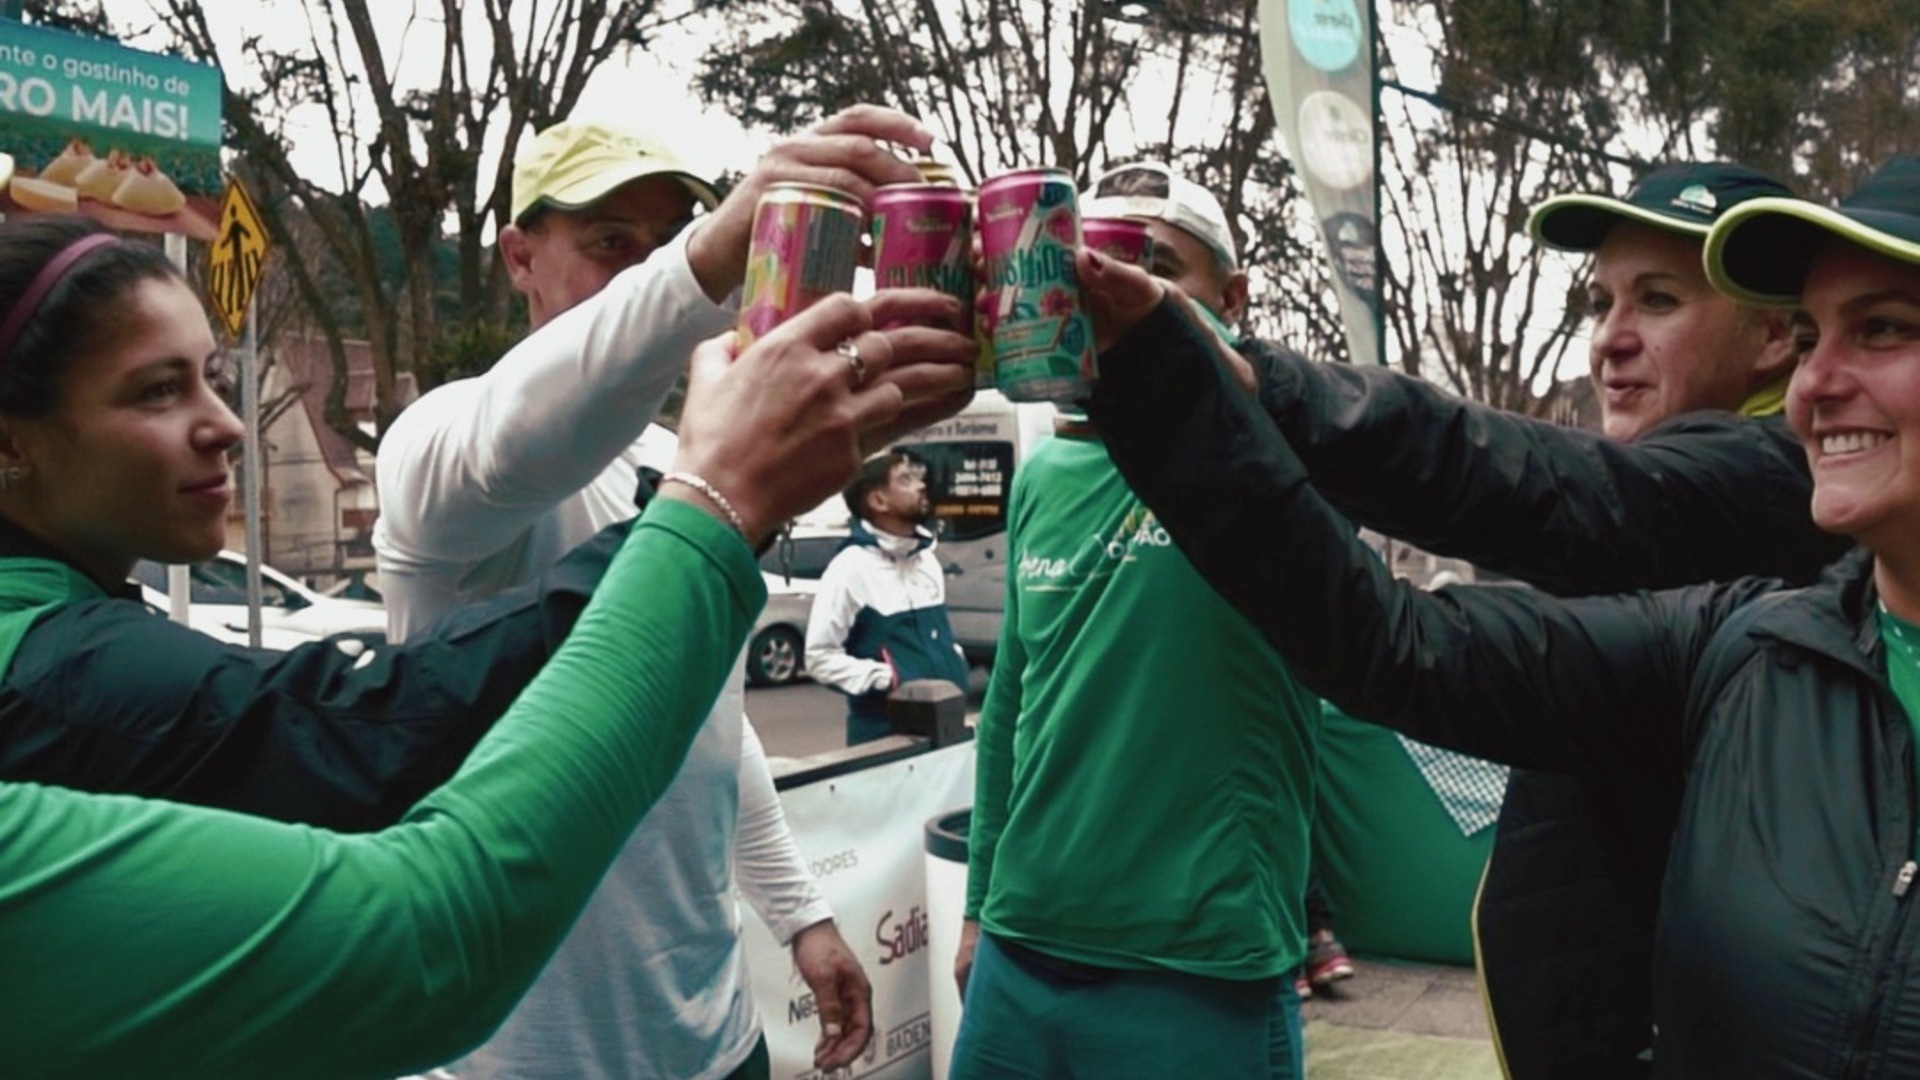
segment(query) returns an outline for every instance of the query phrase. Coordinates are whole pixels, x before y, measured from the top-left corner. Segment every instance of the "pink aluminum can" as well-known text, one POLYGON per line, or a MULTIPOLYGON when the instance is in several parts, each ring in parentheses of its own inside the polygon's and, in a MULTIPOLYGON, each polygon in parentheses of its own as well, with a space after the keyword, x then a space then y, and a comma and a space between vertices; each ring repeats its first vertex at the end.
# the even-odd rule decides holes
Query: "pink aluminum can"
POLYGON ((737 331, 739 348, 743 349, 793 315, 832 293, 852 290, 865 207, 854 194, 822 185, 786 182, 769 185, 757 205, 741 300, 741 313, 737 331))
POLYGON ((977 222, 987 269, 985 318, 993 349, 998 389, 1010 400, 1075 401, 1090 394, 1095 376, 1095 352, 1091 324, 1081 307, 1074 258, 1081 239, 1076 190, 1069 173, 1056 169, 1034 169, 1002 174, 983 183, 978 196, 977 222))
POLYGON ((972 264, 972 208, 965 194, 956 187, 934 183, 889 184, 877 189, 872 200, 870 226, 873 243, 873 270, 876 289, 911 287, 935 288, 962 303, 963 320, 948 328, 971 335, 975 285, 972 264))
POLYGON ((1153 239, 1146 223, 1137 219, 1116 217, 1089 217, 1082 220, 1082 233, 1084 246, 1116 260, 1151 270, 1154 251, 1153 239))
MULTIPOLYGON (((933 287, 957 299, 962 305, 962 318, 948 328, 964 334, 975 335, 974 316, 976 285, 972 264, 973 212, 971 197, 954 185, 933 182, 884 185, 874 193, 870 223, 876 289, 903 287, 933 287)), ((976 354, 975 388, 994 386, 990 352, 983 340, 976 354)))

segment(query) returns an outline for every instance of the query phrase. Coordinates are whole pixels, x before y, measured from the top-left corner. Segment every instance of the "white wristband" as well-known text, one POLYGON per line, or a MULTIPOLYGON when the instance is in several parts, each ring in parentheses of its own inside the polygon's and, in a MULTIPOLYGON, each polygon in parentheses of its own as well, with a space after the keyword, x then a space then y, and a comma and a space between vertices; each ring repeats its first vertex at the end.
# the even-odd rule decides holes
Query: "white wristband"
POLYGON ((744 538, 746 534, 743 520, 731 502, 712 484, 702 477, 690 472, 675 470, 664 474, 661 482, 679 482, 699 492, 714 504, 724 515, 733 528, 744 538))

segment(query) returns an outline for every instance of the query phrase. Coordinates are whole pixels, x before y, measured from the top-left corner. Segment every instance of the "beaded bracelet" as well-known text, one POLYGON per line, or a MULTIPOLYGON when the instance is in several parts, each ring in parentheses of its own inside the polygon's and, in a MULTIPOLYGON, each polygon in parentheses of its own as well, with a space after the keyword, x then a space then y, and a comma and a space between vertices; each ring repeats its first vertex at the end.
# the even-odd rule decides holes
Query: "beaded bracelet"
POLYGON ((681 483, 692 488, 707 498, 723 513, 730 524, 743 537, 747 536, 743 520, 733 505, 717 488, 704 478, 690 472, 676 470, 667 472, 661 479, 662 484, 671 481, 681 483))

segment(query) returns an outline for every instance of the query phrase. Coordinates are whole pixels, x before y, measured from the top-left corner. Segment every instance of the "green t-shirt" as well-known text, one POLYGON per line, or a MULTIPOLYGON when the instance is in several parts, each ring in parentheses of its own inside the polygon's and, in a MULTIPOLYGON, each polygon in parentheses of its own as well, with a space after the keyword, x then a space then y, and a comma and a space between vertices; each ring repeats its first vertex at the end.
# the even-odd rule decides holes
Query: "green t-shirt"
MULTIPOLYGON (((1885 647, 1889 681, 1896 697, 1906 711, 1915 747, 1916 789, 1920 789, 1920 627, 1899 618, 1882 606, 1878 612, 1878 627, 1885 647)), ((1916 853, 1920 853, 1920 831, 1916 832, 1916 853)))
POLYGON ((1007 601, 995 667, 978 727, 975 806, 970 831, 969 911, 992 934, 1068 960, 1119 969, 1167 968, 1215 978, 1250 979, 1278 976, 1299 962, 1305 950, 1301 900, 1305 890, 1321 708, 1259 634, 1202 579, 1114 468, 1102 443, 1063 435, 1043 442, 1016 475, 1009 511, 1007 601))

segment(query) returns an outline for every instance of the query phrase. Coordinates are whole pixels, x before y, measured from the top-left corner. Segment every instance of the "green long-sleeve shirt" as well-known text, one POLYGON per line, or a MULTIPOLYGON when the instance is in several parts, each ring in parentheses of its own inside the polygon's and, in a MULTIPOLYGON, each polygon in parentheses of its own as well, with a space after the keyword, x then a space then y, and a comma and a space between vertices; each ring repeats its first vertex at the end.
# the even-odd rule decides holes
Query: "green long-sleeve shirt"
POLYGON ((1117 969, 1161 968, 1224 979, 1272 978, 1296 965, 1305 951, 1303 912, 1320 707, 1248 622, 1206 585, 1120 476, 1099 441, 1064 435, 1044 442, 1016 475, 1009 508, 1007 600, 994 671, 979 722, 967 913, 991 933, 1068 960, 1117 969))
POLYGON ((0 1059, 9 1076, 215 1077, 388 1077, 445 1061, 478 1043, 499 1023, 548 958, 621 844, 671 779, 731 664, 765 589, 740 538, 695 508, 657 499, 636 527, 573 633, 450 782, 417 804, 398 825, 376 834, 344 835, 196 807, 27 785, 0 785, 0 1059))

